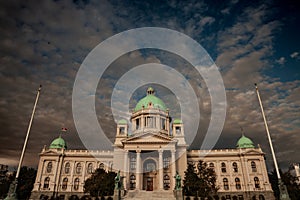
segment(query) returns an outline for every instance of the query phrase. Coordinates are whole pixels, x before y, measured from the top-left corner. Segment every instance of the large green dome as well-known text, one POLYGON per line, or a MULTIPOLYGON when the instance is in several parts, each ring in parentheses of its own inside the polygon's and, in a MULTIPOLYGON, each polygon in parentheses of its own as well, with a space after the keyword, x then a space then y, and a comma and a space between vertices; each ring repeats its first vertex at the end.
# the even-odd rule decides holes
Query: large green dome
POLYGON ((67 149, 67 147, 66 143, 63 138, 62 139, 59 135, 59 137, 53 140, 49 147, 50 149, 54 149, 61 148, 67 149))
POLYGON ((243 135, 238 141, 236 145, 238 149, 239 148, 255 148, 254 144, 251 139, 248 138, 243 135))
POLYGON ((159 98, 154 95, 154 91, 152 87, 149 87, 147 90, 147 96, 141 99, 137 104, 134 110, 135 112, 143 109, 143 107, 146 108, 150 105, 151 102, 153 108, 157 108, 162 110, 164 111, 168 110, 167 109, 163 101, 159 98))

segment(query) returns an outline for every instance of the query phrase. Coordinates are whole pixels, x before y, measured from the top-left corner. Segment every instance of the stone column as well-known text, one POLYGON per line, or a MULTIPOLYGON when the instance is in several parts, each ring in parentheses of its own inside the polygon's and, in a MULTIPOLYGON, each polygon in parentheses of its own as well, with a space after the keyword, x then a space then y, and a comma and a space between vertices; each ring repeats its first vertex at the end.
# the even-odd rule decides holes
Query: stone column
POLYGON ((176 173, 176 160, 175 156, 176 150, 171 150, 171 178, 170 176, 171 182, 170 188, 172 191, 175 187, 175 179, 174 177, 176 173))
POLYGON ((163 190, 163 150, 159 149, 161 150, 158 150, 159 156, 159 189, 162 190, 163 190))
POLYGON ((140 189, 142 188, 141 185, 142 181, 141 183, 141 154, 140 156, 141 150, 136 150, 136 189, 140 189))
POLYGON ((126 191, 127 187, 128 183, 127 183, 129 179, 128 166, 128 150, 125 150, 124 157, 124 188, 126 191))

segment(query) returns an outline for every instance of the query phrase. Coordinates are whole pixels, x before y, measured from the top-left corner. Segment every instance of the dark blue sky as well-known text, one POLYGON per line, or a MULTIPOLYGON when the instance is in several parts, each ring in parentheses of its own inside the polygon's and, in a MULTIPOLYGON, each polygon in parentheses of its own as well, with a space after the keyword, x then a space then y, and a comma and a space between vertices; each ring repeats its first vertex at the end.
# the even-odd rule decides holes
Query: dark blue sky
MULTIPOLYGON (((209 1, 116 1, 23 1, 13 0, 0 2, 0 77, 0 118, 1 134, 0 163, 12 165, 16 165, 25 135, 37 88, 42 83, 43 89, 35 118, 25 159, 25 165, 36 165, 40 149, 51 142, 57 136, 61 127, 68 127, 69 131, 65 137, 70 148, 84 148, 74 125, 72 113, 72 91, 77 72, 85 58, 99 43, 112 36, 123 31, 143 27, 162 27, 182 32, 197 41, 207 52, 218 67, 223 79, 227 98, 227 114, 223 131, 215 148, 233 148, 241 134, 240 127, 242 126, 248 136, 261 145, 266 154, 268 164, 271 169, 271 158, 259 106, 253 85, 256 81, 259 85, 280 166, 285 168, 293 162, 299 162, 299 157, 292 152, 299 152, 300 130, 299 112, 300 108, 300 78, 299 69, 300 57, 299 26, 300 22, 299 7, 296 1, 209 1)), ((183 74, 196 91, 201 112, 201 119, 197 137, 191 148, 199 148, 209 123, 210 111, 210 98, 206 86, 190 64, 183 59, 167 52, 146 49, 128 53, 117 59, 105 72, 100 80, 96 95, 96 108, 99 122, 104 128, 109 138, 113 139, 115 128, 114 118, 110 106, 112 92, 117 82, 126 72, 141 64, 154 62, 168 65, 183 74)), ((156 85, 158 96, 163 100, 177 118, 179 105, 174 94, 167 87, 156 85)), ((131 107, 143 96, 146 86, 141 87, 132 94, 131 107)), ((126 92, 125 86, 122 92, 126 92)))

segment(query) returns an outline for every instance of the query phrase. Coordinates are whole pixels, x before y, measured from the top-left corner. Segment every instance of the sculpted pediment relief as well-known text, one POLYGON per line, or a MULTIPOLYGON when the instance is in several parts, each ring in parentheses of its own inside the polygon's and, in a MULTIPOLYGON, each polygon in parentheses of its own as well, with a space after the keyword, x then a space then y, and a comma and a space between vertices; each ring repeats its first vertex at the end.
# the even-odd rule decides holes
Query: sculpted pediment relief
POLYGON ((145 133, 143 133, 141 134, 137 135, 136 135, 132 137, 122 140, 122 143, 165 143, 175 142, 177 141, 173 139, 164 134, 145 133))

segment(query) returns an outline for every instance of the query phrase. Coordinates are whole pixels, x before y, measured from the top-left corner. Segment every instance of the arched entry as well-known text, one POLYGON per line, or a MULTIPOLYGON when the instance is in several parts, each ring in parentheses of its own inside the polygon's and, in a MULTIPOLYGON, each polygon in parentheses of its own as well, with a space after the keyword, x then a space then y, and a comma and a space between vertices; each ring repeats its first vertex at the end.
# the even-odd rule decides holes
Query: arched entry
POLYGON ((154 159, 150 158, 146 160, 145 160, 143 164, 143 189, 147 191, 152 191, 156 189, 156 185, 158 184, 155 184, 156 180, 156 173, 157 175, 156 166, 156 161, 154 159))

